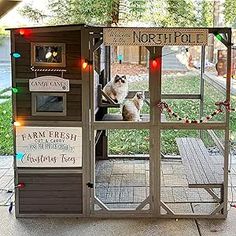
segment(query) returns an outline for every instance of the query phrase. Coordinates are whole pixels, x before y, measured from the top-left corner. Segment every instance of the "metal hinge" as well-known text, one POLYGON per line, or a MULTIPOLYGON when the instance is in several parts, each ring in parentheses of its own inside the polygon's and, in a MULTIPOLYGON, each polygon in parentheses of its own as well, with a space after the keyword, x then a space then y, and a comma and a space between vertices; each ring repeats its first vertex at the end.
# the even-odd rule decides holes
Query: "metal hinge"
POLYGON ((86 185, 90 188, 93 188, 94 186, 94 184, 90 182, 89 181, 86 185))

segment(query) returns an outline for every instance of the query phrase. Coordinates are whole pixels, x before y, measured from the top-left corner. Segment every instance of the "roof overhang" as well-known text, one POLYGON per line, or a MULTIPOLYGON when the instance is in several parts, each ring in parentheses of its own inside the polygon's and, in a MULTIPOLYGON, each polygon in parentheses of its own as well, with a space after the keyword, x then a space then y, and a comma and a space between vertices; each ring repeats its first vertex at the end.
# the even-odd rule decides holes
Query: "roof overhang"
POLYGON ((21 0, 0 0, 0 18, 1 18, 6 14, 18 4, 23 1, 21 0))

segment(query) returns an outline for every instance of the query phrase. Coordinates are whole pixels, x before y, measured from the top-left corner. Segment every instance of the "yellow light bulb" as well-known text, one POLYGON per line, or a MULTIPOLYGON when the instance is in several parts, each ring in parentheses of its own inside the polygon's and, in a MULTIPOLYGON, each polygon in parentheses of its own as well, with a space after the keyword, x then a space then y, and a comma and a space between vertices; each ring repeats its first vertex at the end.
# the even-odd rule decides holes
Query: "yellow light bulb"
POLYGON ((52 53, 51 52, 47 52, 47 54, 45 56, 46 59, 49 59, 52 55, 52 53))
POLYGON ((82 66, 84 70, 85 69, 87 69, 85 68, 89 65, 88 64, 87 62, 83 62, 82 66))
POLYGON ((57 52, 53 52, 52 54, 54 58, 55 57, 57 56, 57 52))
POLYGON ((17 121, 16 121, 13 123, 15 127, 17 127, 21 126, 21 123, 17 121))

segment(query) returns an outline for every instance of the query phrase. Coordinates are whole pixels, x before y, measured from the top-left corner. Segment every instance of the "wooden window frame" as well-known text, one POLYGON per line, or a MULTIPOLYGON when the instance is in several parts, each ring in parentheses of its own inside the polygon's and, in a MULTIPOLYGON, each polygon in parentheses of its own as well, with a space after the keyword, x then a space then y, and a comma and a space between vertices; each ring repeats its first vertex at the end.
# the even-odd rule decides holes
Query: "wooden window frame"
POLYGON ((32 116, 66 116, 67 114, 67 104, 66 93, 56 93, 52 92, 46 93, 37 92, 33 92, 31 95, 31 102, 32 112, 32 116), (36 99, 38 95, 45 96, 59 96, 63 97, 63 112, 53 112, 51 111, 47 112, 43 112, 37 111, 36 99))
POLYGON ((35 42, 37 43, 31 43, 31 65, 33 66, 42 67, 40 66, 47 67, 66 67, 66 47, 65 43, 39 43, 35 42), (36 62, 35 58, 36 56, 36 46, 55 46, 62 47, 62 53, 61 58, 62 56, 62 62, 58 63, 42 62, 36 62))

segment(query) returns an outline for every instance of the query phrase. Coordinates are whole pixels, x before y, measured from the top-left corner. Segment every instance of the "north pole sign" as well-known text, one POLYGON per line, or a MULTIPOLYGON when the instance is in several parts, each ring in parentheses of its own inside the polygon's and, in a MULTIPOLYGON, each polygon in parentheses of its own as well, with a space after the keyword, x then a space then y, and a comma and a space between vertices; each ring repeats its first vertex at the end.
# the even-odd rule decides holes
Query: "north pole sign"
POLYGON ((76 127, 39 127, 21 126, 16 128, 16 165, 19 167, 82 167, 82 128, 76 127))
POLYGON ((207 45, 208 39, 208 29, 200 29, 196 28, 196 29, 191 28, 187 29, 175 28, 103 28, 103 38, 105 46, 116 45, 114 46, 123 45, 127 45, 150 46, 154 46, 177 45, 188 45, 192 46, 199 45, 207 45))

